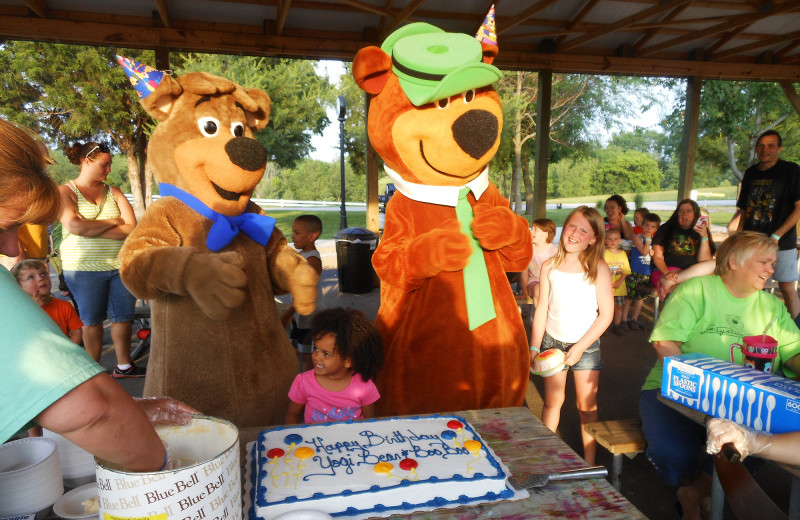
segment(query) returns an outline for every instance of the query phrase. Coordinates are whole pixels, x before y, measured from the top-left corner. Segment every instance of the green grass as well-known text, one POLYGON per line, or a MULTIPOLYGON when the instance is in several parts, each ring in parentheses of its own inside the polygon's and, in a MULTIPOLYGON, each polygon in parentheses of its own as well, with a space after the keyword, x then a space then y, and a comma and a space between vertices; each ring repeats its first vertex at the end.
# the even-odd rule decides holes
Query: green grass
MULTIPOLYGON (((737 186, 724 186, 726 187, 704 188, 698 188, 698 199, 702 207, 702 201, 707 199, 711 200, 716 199, 735 199, 737 195, 737 186)), ((594 205, 598 200, 605 201, 609 195, 589 195, 591 196, 552 199, 548 199, 548 203, 585 203, 588 205, 594 205)), ((668 200, 678 200, 677 190, 670 190, 666 191, 642 192, 644 202, 655 200, 661 201, 668 200)), ((635 195, 634 193, 622 193, 621 195, 629 202, 633 202, 635 195)))
MULTIPOLYGON (((319 239, 333 239, 339 230, 340 220, 340 211, 314 211, 314 208, 310 208, 301 210, 285 210, 269 208, 265 208, 267 214, 277 219, 277 226, 284 234, 289 242, 291 242, 291 230, 294 219, 299 216, 305 214, 313 214, 319 217, 322 221, 323 231, 319 239)), ((346 213, 348 227, 366 227, 366 211, 352 210, 348 209, 346 213)))

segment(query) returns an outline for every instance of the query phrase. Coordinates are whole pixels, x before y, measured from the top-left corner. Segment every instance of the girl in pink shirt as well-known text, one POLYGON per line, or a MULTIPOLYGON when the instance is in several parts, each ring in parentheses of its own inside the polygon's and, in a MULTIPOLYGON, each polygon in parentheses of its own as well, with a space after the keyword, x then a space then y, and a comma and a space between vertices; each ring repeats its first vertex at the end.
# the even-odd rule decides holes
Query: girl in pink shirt
POLYGON ((377 329, 363 312, 354 309, 332 308, 320 312, 314 316, 311 326, 311 336, 315 339, 312 355, 313 368, 298 375, 291 386, 289 393, 290 403, 286 419, 287 424, 300 423, 301 412, 305 423, 340 421, 374 417, 375 403, 380 396, 373 380, 383 363, 383 351, 381 339, 377 329))

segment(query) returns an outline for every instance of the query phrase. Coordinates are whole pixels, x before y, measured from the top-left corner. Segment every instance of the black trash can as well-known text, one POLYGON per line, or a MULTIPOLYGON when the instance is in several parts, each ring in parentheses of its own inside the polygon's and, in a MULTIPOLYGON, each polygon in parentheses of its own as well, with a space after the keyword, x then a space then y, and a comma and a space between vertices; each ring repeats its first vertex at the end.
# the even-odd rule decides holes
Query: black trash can
POLYGON ((373 282, 375 274, 371 261, 377 242, 377 235, 368 229, 355 227, 348 227, 340 231, 335 235, 339 284, 339 292, 359 294, 372 292, 373 282))

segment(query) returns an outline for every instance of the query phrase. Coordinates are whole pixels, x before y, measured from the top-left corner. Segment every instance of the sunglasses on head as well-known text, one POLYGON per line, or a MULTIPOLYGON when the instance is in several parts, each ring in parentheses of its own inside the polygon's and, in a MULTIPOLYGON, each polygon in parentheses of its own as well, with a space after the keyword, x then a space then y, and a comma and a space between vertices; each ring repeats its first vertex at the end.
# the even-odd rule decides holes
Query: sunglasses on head
POLYGON ((87 152, 86 157, 89 157, 94 153, 99 150, 102 153, 109 153, 110 151, 109 147, 105 144, 101 143, 96 145, 91 149, 87 152))

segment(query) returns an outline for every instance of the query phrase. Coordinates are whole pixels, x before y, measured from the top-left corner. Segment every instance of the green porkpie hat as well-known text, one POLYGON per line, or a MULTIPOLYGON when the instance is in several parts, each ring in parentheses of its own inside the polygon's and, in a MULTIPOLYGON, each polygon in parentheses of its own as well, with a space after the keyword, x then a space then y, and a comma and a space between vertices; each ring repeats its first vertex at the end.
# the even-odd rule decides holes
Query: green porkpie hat
POLYGON ((490 85, 502 77, 500 70, 493 66, 483 62, 483 53, 481 45, 473 36, 459 33, 449 33, 427 23, 412 23, 397 30, 388 37, 380 48, 392 57, 393 71, 397 76, 404 92, 413 105, 419 106, 469 90, 490 85))

